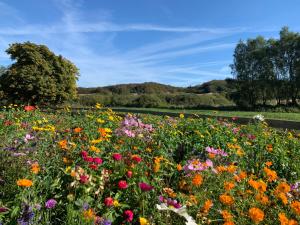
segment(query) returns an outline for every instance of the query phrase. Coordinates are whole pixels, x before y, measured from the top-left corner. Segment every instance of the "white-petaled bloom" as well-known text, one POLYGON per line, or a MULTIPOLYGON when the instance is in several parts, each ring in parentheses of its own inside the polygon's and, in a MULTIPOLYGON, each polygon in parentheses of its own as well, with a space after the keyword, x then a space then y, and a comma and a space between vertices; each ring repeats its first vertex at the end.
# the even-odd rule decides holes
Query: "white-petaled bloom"
POLYGON ((197 225, 197 224, 193 218, 193 217, 190 216, 187 212, 186 206, 184 206, 180 208, 177 209, 172 207, 168 207, 165 203, 161 203, 161 204, 158 205, 158 203, 156 206, 158 210, 170 210, 183 217, 187 220, 186 225, 197 225))
POLYGON ((253 119, 263 122, 265 119, 263 115, 259 114, 258 114, 254 116, 253 115, 253 119))

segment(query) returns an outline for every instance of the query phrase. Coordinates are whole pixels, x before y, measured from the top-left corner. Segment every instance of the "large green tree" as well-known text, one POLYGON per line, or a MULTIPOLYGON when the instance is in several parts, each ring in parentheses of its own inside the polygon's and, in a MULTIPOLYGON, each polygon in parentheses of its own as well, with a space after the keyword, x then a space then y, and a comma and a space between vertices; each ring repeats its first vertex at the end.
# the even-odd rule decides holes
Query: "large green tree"
POLYGON ((55 104, 63 102, 66 100, 71 100, 76 98, 76 82, 80 72, 74 64, 60 55, 58 56, 52 52, 44 45, 39 45, 29 42, 24 43, 19 43, 11 44, 6 51, 14 62, 0 78, 0 85, 5 96, 10 102, 29 104, 55 104))

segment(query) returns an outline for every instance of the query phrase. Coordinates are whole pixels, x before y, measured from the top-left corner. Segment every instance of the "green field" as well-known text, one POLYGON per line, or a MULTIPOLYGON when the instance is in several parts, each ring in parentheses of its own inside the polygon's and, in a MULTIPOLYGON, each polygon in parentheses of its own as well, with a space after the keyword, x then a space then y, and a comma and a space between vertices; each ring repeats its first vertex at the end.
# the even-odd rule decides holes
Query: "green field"
POLYGON ((147 112, 157 112, 186 113, 195 114, 206 115, 219 116, 238 117, 242 117, 251 118, 256 115, 259 114, 263 115, 266 119, 276 119, 281 120, 296 121, 300 121, 300 113, 275 112, 265 112, 243 111, 227 111, 205 110, 196 110, 176 109, 172 109, 150 108, 136 108, 116 107, 112 108, 118 110, 116 109, 129 110, 127 111, 134 110, 141 110, 147 112))

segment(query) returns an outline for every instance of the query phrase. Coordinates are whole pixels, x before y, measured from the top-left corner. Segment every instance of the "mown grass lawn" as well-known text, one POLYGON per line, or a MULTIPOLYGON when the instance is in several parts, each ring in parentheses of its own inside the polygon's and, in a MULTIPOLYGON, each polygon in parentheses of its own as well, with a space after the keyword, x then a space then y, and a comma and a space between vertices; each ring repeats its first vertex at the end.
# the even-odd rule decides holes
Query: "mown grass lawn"
POLYGON ((275 112, 265 112, 243 111, 229 111, 207 110, 201 110, 173 109, 151 108, 135 108, 117 107, 113 107, 113 109, 127 109, 128 111, 133 110, 142 110, 146 112, 148 111, 161 112, 183 113, 188 113, 204 115, 220 116, 235 117, 240 117, 251 118, 256 115, 259 114, 263 115, 266 119, 276 119, 281 120, 296 121, 300 121, 300 113, 275 112))

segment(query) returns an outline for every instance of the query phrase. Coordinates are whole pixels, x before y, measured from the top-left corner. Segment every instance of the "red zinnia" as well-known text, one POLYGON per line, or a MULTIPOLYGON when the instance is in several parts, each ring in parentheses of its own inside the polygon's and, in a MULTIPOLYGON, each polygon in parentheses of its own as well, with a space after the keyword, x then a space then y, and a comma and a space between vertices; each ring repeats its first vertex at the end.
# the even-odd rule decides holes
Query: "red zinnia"
POLYGON ((90 164, 89 167, 90 168, 94 170, 97 170, 98 168, 99 167, 95 164, 90 164))
POLYGON ((82 151, 81 154, 82 157, 84 158, 88 157, 88 152, 86 151, 82 151))
POLYGON ((118 187, 121 189, 126 189, 128 186, 127 182, 124 180, 120 180, 118 183, 118 187))
POLYGON ((131 222, 133 219, 134 214, 133 213, 131 210, 126 210, 124 213, 125 220, 128 222, 131 222))
POLYGON ((139 185, 140 189, 145 192, 146 191, 151 191, 154 187, 144 182, 140 182, 139 185))
POLYGON ((93 162, 93 158, 89 156, 88 156, 84 158, 83 157, 84 161, 89 162, 93 162))
POLYGON ((28 106, 24 106, 24 110, 27 111, 33 111, 37 108, 35 106, 31 106, 27 105, 28 106))
POLYGON ((113 198, 110 197, 106 197, 108 198, 105 198, 104 203, 107 207, 112 206, 113 206, 113 202, 114 202, 113 198))
POLYGON ((133 160, 138 163, 140 163, 142 159, 142 158, 137 155, 133 155, 132 157, 132 161, 133 160))
POLYGON ((93 157, 93 162, 99 165, 102 164, 103 160, 101 158, 97 157, 95 157, 94 159, 93 157))
POLYGON ((114 160, 119 161, 122 159, 122 155, 118 153, 115 153, 112 155, 114 160))

